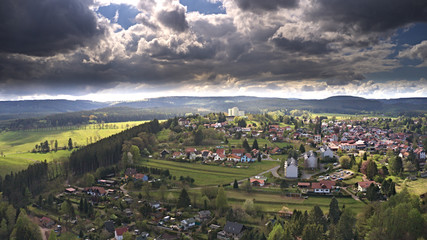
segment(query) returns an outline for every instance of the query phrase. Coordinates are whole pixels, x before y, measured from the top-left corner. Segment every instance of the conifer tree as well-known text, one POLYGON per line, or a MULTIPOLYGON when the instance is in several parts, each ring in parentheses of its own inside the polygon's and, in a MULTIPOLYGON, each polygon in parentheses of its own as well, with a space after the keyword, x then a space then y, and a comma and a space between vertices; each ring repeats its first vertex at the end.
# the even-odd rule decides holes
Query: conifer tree
POLYGON ((188 193, 185 188, 183 188, 180 194, 177 205, 178 208, 187 208, 191 203, 190 197, 189 197, 188 193))

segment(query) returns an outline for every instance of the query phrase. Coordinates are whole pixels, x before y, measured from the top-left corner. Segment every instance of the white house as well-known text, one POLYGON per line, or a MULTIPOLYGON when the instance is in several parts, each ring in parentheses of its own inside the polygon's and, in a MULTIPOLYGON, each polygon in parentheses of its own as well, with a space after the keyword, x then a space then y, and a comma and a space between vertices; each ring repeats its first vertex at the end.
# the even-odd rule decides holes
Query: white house
POLYGON ((376 182, 374 181, 364 181, 362 182, 358 182, 358 191, 361 192, 366 192, 368 188, 371 184, 374 184, 375 186, 376 182))
POLYGON ((331 149, 329 147, 325 146, 323 147, 321 147, 320 150, 322 158, 329 157, 329 158, 333 158, 333 153, 331 149))
POLYGON ((331 191, 334 187, 335 186, 335 182, 334 181, 330 181, 322 180, 324 181, 317 182, 313 182, 311 185, 311 189, 312 189, 314 193, 327 194, 331 193, 331 191))
POLYGON ((298 165, 297 161, 293 158, 292 157, 285 161, 284 170, 284 174, 286 178, 298 178, 298 165))
POLYGON ((315 143, 320 143, 321 141, 321 135, 314 135, 314 139, 313 139, 315 143))
POLYGON ((304 154, 304 161, 307 168, 311 168, 313 169, 318 167, 318 164, 317 157, 313 151, 310 151, 304 154))

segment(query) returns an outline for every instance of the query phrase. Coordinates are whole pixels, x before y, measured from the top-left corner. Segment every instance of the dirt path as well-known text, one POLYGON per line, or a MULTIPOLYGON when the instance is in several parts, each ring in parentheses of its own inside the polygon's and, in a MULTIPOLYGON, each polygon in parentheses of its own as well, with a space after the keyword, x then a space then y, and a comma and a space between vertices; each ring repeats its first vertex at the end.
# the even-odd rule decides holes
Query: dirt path
POLYGON ((38 225, 41 233, 42 235, 42 239, 44 240, 48 240, 49 234, 52 229, 42 227, 40 223, 40 221, 38 217, 33 216, 29 216, 30 220, 34 223, 38 225))

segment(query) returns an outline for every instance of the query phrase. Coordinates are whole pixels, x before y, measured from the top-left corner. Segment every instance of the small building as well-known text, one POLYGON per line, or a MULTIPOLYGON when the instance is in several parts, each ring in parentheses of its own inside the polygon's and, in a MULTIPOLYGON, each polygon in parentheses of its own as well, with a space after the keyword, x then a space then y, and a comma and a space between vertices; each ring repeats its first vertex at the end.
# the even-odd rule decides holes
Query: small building
POLYGON ((372 184, 374 184, 375 186, 376 182, 374 181, 361 181, 363 182, 359 182, 357 183, 358 187, 358 191, 361 192, 366 192, 368 187, 372 184))
POLYGON ((284 172, 284 176, 287 178, 298 178, 298 164, 296 160, 292 157, 285 161, 284 172))
POLYGON ((124 227, 120 228, 116 228, 115 231, 115 239, 118 240, 123 240, 123 237, 124 233, 128 231, 128 227, 124 227))
POLYGON ((245 229, 244 225, 236 222, 233 222, 227 221, 222 231, 218 232, 217 237, 219 239, 238 239, 242 236, 245 229))
POLYGON ((167 154, 168 155, 171 153, 167 150, 165 149, 161 151, 160 154, 162 158, 165 158, 167 154))
POLYGON ((312 189, 314 193, 324 194, 328 194, 332 192, 332 190, 335 186, 335 181, 331 181, 323 180, 319 182, 313 182, 311 185, 311 189, 312 189))
POLYGON ((321 135, 314 135, 313 141, 315 142, 313 143, 320 143, 321 141, 321 135))
POLYGON ((187 230, 195 226, 195 219, 193 218, 189 218, 181 221, 181 225, 184 230, 187 230))
POLYGON ((232 150, 231 154, 235 155, 239 157, 241 157, 245 154, 245 150, 243 149, 232 149, 232 150))
POLYGON ((90 195, 95 196, 104 196, 108 193, 107 192, 103 187, 98 187, 92 186, 94 187, 88 187, 84 189, 85 192, 90 195))
POLYGON ((208 210, 201 210, 203 211, 199 211, 198 216, 198 217, 202 222, 210 219, 211 217, 211 212, 208 210))
POLYGON ((133 168, 127 168, 125 171, 125 179, 131 178, 134 177, 135 174, 137 174, 137 170, 133 168))
POLYGON ((71 194, 75 194, 76 193, 76 189, 74 188, 73 188, 69 187, 71 188, 67 188, 66 187, 65 192, 71 194))
POLYGON ((321 157, 323 158, 327 157, 329 158, 333 158, 333 152, 329 147, 325 146, 324 146, 320 148, 321 157))
POLYGON ((45 217, 45 216, 41 218, 40 221, 42 225, 46 228, 50 228, 55 225, 55 222, 51 219, 47 217, 45 217))
POLYGON ((133 178, 136 180, 142 180, 144 182, 148 181, 148 176, 144 174, 138 173, 136 174, 135 174, 133 178))
POLYGON ((254 162, 254 158, 250 155, 252 154, 247 153, 241 157, 240 161, 243 162, 247 163, 252 162, 254 162))
POLYGON ((261 176, 256 176, 251 178, 250 179, 250 183, 254 186, 258 186, 262 187, 264 186, 266 181, 267 181, 267 177, 261 176))

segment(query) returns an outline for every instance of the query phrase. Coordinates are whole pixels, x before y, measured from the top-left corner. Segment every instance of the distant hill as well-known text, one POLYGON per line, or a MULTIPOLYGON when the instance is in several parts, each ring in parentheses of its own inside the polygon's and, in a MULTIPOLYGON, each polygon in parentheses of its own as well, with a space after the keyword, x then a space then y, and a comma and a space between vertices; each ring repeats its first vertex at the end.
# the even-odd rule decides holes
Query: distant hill
POLYGON ((427 98, 374 99, 367 99, 359 97, 349 96, 337 96, 316 100, 272 98, 265 98, 241 96, 235 97, 167 97, 153 98, 141 101, 125 102, 112 102, 108 103, 80 100, 76 101, 62 100, 41 100, 19 101, 0 101, 0 120, 19 119, 34 117, 43 117, 48 115, 66 113, 76 116, 76 112, 81 112, 80 115, 89 115, 93 112, 98 114, 102 112, 109 116, 113 116, 121 121, 125 121, 127 116, 132 120, 148 120, 155 116, 171 116, 189 113, 226 112, 228 108, 236 106, 242 110, 252 113, 287 109, 288 110, 297 109, 320 113, 335 113, 354 114, 363 113, 394 114, 412 112, 427 113, 427 98))
POLYGON ((110 105, 106 103, 83 100, 78 100, 74 101, 66 100, 24 100, 22 101, 0 101, 0 120, 14 119, 19 118, 24 118, 40 116, 45 116, 51 114, 60 113, 71 112, 96 109, 108 106, 110 105))

